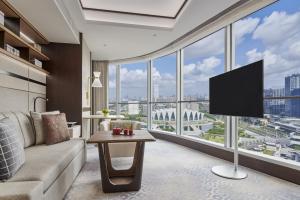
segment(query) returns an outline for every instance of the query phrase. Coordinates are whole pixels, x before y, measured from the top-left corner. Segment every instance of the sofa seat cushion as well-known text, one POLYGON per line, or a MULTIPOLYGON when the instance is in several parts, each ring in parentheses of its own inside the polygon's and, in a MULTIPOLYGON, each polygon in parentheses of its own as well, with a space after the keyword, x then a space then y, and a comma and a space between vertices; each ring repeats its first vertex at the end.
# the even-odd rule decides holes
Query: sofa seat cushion
POLYGON ((80 139, 71 139, 71 140, 53 145, 39 145, 30 147, 25 149, 26 162, 22 167, 15 175, 15 176, 8 180, 9 182, 26 181, 43 181, 43 191, 45 192, 63 171, 68 165, 84 147, 84 140, 80 139))
POLYGON ((0 200, 39 200, 43 199, 43 183, 40 181, 25 181, 27 182, 22 182, 0 183, 0 200))

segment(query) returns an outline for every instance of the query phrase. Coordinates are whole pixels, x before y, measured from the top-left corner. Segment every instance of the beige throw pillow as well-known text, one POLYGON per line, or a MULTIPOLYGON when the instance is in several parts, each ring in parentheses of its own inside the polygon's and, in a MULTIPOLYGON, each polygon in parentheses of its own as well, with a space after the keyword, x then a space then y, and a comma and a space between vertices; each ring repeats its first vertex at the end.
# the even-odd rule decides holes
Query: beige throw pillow
POLYGON ((39 113, 35 112, 30 112, 30 113, 33 123, 35 130, 36 137, 36 141, 35 143, 36 145, 43 144, 46 142, 46 132, 44 130, 42 118, 42 115, 51 115, 60 114, 60 112, 58 111, 52 111, 50 112, 39 113))

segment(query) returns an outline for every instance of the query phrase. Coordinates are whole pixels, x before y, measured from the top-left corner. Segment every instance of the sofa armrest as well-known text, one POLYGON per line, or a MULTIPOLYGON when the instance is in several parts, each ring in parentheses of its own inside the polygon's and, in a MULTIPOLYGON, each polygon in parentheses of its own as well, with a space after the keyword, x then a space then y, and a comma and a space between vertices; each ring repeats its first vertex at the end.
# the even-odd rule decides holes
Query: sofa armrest
POLYGON ((0 200, 39 200, 43 199, 43 183, 40 181, 28 181, 24 182, 10 182, 0 183, 0 200))
POLYGON ((100 131, 109 131, 110 129, 110 121, 106 120, 105 120, 101 122, 100 125, 100 131))
POLYGON ((136 121, 133 121, 132 124, 132 129, 135 130, 141 130, 141 123, 136 121))
POLYGON ((68 127, 68 131, 71 138, 80 138, 81 134, 81 126, 79 125, 74 125, 76 126, 68 127))

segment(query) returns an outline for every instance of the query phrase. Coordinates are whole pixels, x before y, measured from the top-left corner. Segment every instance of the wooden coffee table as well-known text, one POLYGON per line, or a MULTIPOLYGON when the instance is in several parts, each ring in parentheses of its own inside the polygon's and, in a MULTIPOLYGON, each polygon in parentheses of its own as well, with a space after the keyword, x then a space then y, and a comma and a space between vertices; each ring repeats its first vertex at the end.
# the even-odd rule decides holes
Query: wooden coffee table
POLYGON ((145 142, 152 142, 156 140, 148 131, 142 130, 135 130, 134 135, 130 136, 118 135, 112 135, 112 131, 101 131, 94 134, 91 137, 88 141, 88 143, 94 143, 98 144, 99 158, 103 192, 108 193, 117 192, 134 191, 138 191, 141 187, 142 174, 145 142), (123 170, 117 170, 113 168, 109 151, 109 143, 127 143, 130 142, 135 142, 136 146, 132 165, 129 169, 123 170))

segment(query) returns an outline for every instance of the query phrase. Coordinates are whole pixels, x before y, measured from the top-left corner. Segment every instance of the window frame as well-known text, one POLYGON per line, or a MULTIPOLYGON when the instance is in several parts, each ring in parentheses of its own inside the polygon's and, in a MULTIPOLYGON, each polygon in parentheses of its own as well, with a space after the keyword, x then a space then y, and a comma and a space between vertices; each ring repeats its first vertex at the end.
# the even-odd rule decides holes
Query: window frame
MULTIPOLYGON (((184 103, 183 98, 183 75, 182 71, 183 63, 183 51, 186 46, 182 46, 176 50, 176 55, 177 60, 176 75, 176 95, 177 99, 176 104, 176 112, 177 116, 181 116, 176 118, 176 133, 178 136, 182 136, 183 130, 182 122, 183 123, 181 111, 181 103, 184 103)), ((225 68, 224 73, 232 70, 231 66, 235 66, 235 51, 236 45, 235 45, 233 25, 236 22, 252 14, 253 12, 247 13, 242 15, 236 21, 232 21, 225 26, 221 27, 221 29, 225 28, 225 55, 224 64, 225 68)), ((222 147, 220 144, 214 143, 202 139, 196 140, 200 143, 228 150, 232 150, 232 138, 237 135, 238 129, 236 121, 236 117, 226 117, 225 123, 224 144, 222 147)), ((152 121, 152 104, 158 102, 152 102, 152 92, 153 82, 151 74, 152 74, 153 62, 154 58, 150 58, 146 61, 148 62, 147 75, 147 101, 145 102, 148 106, 148 117, 147 115, 148 131, 164 133, 168 134, 169 132, 160 131, 151 129, 152 121)), ((257 153, 247 150, 239 148, 239 153, 247 156, 252 157, 269 162, 277 164, 291 168, 300 170, 300 165, 294 161, 288 161, 276 158, 276 157, 264 155, 258 155, 257 153)), ((117 65, 116 82, 116 99, 117 114, 120 114, 120 71, 120 65, 117 65)), ((264 97, 264 100, 280 99, 284 99, 289 98, 284 96, 282 97, 264 97)), ((216 30, 209 34, 208 34, 200 38, 202 39, 218 31, 216 30)), ((254 13, 268 6, 265 5, 254 11, 254 13)), ((300 95, 296 98, 300 100, 300 95)), ((188 44, 190 45, 195 42, 188 44)), ((163 56, 170 55, 168 54, 163 56)))

